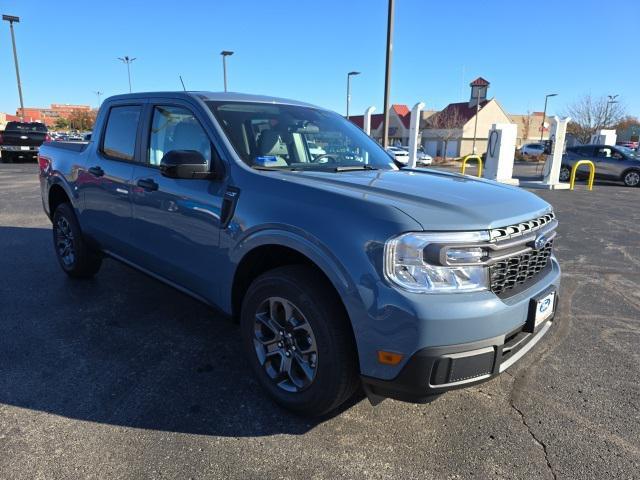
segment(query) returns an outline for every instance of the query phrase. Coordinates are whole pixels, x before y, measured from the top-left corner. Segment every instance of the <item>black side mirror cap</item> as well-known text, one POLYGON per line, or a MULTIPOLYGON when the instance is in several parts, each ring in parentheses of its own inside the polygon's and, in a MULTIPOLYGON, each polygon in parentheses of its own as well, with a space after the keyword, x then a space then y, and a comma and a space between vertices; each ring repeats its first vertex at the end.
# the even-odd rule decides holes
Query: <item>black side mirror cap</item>
POLYGON ((160 170, 163 176, 179 179, 204 179, 215 178, 215 174, 211 172, 205 158, 200 152, 193 150, 173 150, 166 153, 162 158, 160 164, 160 170))

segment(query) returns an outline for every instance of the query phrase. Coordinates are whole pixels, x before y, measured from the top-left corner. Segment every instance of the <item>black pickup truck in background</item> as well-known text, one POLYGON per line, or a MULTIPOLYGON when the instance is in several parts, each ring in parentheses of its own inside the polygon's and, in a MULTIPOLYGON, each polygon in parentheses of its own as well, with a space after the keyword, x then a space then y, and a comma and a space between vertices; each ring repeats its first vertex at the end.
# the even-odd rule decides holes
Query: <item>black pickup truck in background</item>
POLYGON ((36 122, 8 122, 4 131, 0 132, 0 158, 3 163, 10 163, 20 160, 36 160, 40 146, 45 142, 51 140, 48 134, 47 128, 44 124, 36 122))

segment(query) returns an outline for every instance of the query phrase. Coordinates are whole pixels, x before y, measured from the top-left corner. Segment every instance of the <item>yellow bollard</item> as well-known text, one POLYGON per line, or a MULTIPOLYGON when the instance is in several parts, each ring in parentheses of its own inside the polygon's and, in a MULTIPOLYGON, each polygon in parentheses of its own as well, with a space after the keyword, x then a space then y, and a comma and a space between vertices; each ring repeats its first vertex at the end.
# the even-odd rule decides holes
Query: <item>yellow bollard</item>
POLYGON ((462 159, 461 174, 465 175, 466 165, 468 160, 477 160, 478 164, 478 172, 477 176, 480 177, 482 176, 482 170, 483 166, 481 157, 479 155, 471 154, 466 156, 462 159))
POLYGON ((595 166, 593 162, 588 160, 579 160, 573 167, 571 172, 570 179, 570 190, 574 189, 576 173, 579 166, 584 165, 588 165, 590 171, 587 185, 590 192, 593 187, 594 180, 595 174, 595 166))

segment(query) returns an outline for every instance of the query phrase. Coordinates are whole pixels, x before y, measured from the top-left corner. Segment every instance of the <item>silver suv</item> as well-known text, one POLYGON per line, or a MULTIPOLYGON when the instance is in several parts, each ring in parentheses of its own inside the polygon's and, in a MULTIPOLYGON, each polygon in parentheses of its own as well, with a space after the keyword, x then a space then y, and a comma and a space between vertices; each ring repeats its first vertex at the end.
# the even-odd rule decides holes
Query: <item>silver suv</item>
MULTIPOLYGON (((627 186, 634 187, 640 186, 640 158, 637 153, 630 149, 620 146, 598 145, 582 145, 568 148, 562 160, 560 175, 560 181, 569 181, 572 168, 579 160, 591 160, 595 166, 595 178, 622 182, 627 186)), ((589 166, 579 166, 577 175, 582 176, 588 174, 589 166)))

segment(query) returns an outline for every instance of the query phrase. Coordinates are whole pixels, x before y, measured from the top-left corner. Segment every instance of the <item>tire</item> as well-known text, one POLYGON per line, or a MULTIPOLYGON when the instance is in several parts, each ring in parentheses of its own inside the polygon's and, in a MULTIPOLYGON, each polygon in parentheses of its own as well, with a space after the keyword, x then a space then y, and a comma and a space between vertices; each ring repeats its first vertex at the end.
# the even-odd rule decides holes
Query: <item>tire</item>
POLYGON ((14 154, 6 151, 1 154, 2 156, 2 163, 13 163, 14 161, 14 154))
POLYGON ((102 262, 102 258, 100 254, 90 249, 83 237, 76 217, 72 207, 69 203, 62 203, 55 210, 53 217, 53 244, 57 259, 64 272, 72 278, 91 278, 99 271, 102 262))
POLYGON ((359 371, 355 344, 350 324, 341 302, 332 285, 318 274, 317 270, 307 266, 295 265, 276 268, 263 274, 254 280, 243 299, 241 314, 241 329, 243 345, 250 364, 260 383, 277 403, 285 408, 306 416, 321 416, 334 410, 351 397, 359 386, 359 371))
POLYGON ((559 180, 564 182, 568 182, 570 179, 571 173, 571 169, 567 166, 562 164, 559 175, 559 180))
POLYGON ((636 170, 631 170, 624 173, 622 179, 626 187, 636 187, 640 186, 640 171, 636 170))

